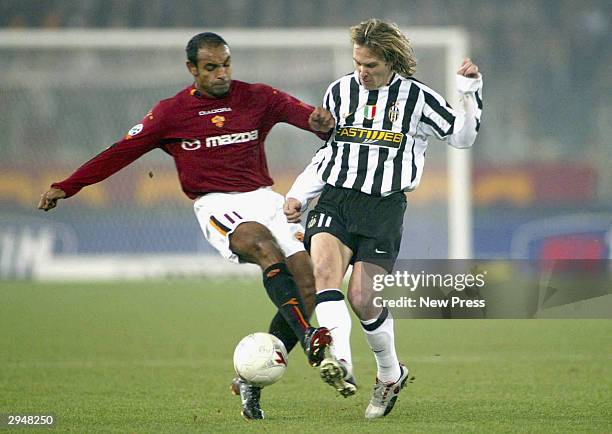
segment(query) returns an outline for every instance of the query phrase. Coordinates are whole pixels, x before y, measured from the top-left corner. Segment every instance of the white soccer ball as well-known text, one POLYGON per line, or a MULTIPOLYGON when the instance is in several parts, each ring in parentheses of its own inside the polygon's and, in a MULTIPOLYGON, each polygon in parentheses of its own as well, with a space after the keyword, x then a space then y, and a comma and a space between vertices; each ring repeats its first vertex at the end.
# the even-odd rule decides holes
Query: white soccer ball
POLYGON ((235 349, 233 359, 234 367, 237 374, 244 380, 251 384, 261 387, 270 385, 278 381, 286 371, 287 365, 287 353, 284 344, 276 337, 267 333, 257 332, 244 337, 238 344, 235 349))

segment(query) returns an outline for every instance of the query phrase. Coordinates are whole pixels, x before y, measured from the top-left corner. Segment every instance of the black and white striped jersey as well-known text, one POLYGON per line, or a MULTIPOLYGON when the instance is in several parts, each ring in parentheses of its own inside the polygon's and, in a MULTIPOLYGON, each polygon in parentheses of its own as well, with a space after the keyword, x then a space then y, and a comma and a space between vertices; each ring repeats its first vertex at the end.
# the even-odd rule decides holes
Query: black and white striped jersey
POLYGON ((462 101, 466 107, 466 112, 459 112, 450 107, 443 97, 426 85, 413 78, 406 78, 396 74, 388 85, 371 91, 360 85, 358 73, 354 72, 331 83, 324 97, 324 105, 334 116, 337 125, 327 142, 317 153, 312 161, 310 171, 315 171, 320 182, 340 187, 358 190, 371 195, 383 196, 400 191, 411 191, 417 187, 422 176, 428 136, 435 136, 455 147, 463 148, 472 146, 479 127, 482 110, 482 78, 474 79, 458 76, 458 86, 462 97, 472 101, 462 101))

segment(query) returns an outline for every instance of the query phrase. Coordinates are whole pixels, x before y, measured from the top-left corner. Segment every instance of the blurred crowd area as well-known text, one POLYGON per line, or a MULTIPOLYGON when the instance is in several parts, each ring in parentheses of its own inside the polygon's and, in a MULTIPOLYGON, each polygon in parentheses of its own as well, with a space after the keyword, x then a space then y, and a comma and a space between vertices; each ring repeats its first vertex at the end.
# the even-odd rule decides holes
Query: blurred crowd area
POLYGON ((349 26, 372 16, 394 21, 403 27, 418 26, 462 26, 470 32, 471 54, 486 76, 485 136, 499 144, 482 150, 476 158, 493 161, 500 157, 507 161, 531 159, 538 160, 562 159, 600 161, 602 155, 610 158, 612 66, 610 27, 612 4, 605 0, 516 0, 510 1, 472 0, 458 1, 444 0, 386 1, 382 3, 362 0, 341 1, 235 0, 224 2, 209 0, 186 1, 150 0, 3 0, 0 4, 0 25, 6 28, 101 28, 188 27, 205 29, 209 27, 301 27, 349 26))
MULTIPOLYGON (((425 26, 463 27, 470 35, 470 55, 485 75, 483 124, 473 152, 474 250, 477 257, 527 257, 528 246, 546 236, 559 236, 543 247, 569 257, 601 257, 609 254, 612 201, 612 41, 610 37, 612 10, 611 0, 392 0, 380 2, 369 0, 299 1, 279 0, 0 0, 0 29, 96 29, 183 28, 207 30, 229 28, 346 28, 347 53, 351 54, 348 27, 373 16, 394 22, 404 29, 425 26)), ((60 51, 38 56, 10 48, 0 52, 0 126, 0 233, 3 219, 18 228, 24 226, 23 244, 32 252, 30 226, 42 222, 23 218, 24 209, 32 211, 43 188, 67 175, 76 165, 100 151, 103 137, 117 138, 157 100, 172 94, 190 81, 182 59, 165 52, 151 57, 150 52, 134 50, 124 57, 105 49, 102 53, 60 51)), ((167 204, 183 199, 173 169, 147 154, 129 170, 82 192, 72 209, 52 231, 60 239, 78 239, 80 252, 202 251, 191 214, 176 217, 167 204)), ((291 92, 308 102, 318 103, 333 67, 329 49, 269 52, 233 47, 234 76, 241 79, 246 70, 256 76, 280 76, 291 92)), ((427 174, 420 188, 412 194, 404 240, 423 257, 442 257, 447 216, 440 205, 446 199, 449 174, 431 164, 446 148, 429 146, 427 174)), ((305 132, 299 146, 290 146, 295 128, 279 126, 266 144, 278 191, 285 191, 316 148, 305 132)), ((437 52, 416 51, 422 69, 415 76, 432 84, 437 52)), ((0 240, 18 250, 20 228, 0 240)))
MULTIPOLYGON (((470 33, 470 53, 485 75, 485 111, 480 140, 483 144, 474 155, 475 161, 490 162, 571 161, 588 163, 597 174, 600 197, 612 197, 612 177, 608 165, 612 157, 612 109, 611 2, 603 0, 522 0, 506 1, 474 0, 456 1, 444 0, 386 1, 382 3, 362 0, 339 1, 237 0, 222 2, 207 0, 190 1, 144 0, 3 0, 0 4, 0 25, 10 28, 103 28, 185 27, 201 29, 229 27, 346 27, 373 16, 393 21, 405 28, 416 26, 461 26, 470 33)), ((428 76, 416 76, 427 83, 428 76)))

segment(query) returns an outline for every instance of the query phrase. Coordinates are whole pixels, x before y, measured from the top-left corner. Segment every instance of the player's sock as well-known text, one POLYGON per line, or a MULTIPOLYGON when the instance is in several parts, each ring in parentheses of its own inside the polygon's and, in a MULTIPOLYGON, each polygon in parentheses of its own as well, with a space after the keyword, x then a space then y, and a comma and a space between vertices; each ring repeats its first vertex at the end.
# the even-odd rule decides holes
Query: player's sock
POLYGON ((383 308, 383 310, 378 318, 365 321, 360 321, 365 333, 366 339, 375 356, 377 364, 377 377, 382 383, 395 382, 399 379, 401 372, 398 359, 396 353, 394 341, 393 319, 387 308, 383 308))
POLYGON ((298 339, 292 329, 283 316, 279 311, 273 318, 270 324, 269 329, 269 333, 275 336, 281 340, 285 346, 288 353, 293 349, 298 342, 298 339))
POLYGON ((299 291, 293 277, 284 263, 279 263, 269 266, 264 272, 263 283, 270 298, 277 307, 279 311, 289 326, 301 343, 304 339, 305 332, 310 326, 307 321, 303 302, 299 291))
POLYGON ((337 359, 345 361, 350 375, 352 372, 352 359, 350 343, 350 336, 352 323, 349 311, 344 299, 344 294, 338 289, 326 289, 316 294, 316 302, 315 311, 319 325, 329 328, 332 338, 331 354, 337 359))

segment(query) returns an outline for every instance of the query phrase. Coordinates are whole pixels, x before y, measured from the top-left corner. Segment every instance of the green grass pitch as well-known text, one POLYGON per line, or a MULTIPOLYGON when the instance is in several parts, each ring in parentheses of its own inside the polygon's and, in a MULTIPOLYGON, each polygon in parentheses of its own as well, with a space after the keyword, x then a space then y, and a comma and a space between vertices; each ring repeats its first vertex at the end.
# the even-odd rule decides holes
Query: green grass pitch
POLYGON ((170 280, 133 283, 92 284, 45 284, 0 282, 0 413, 52 413, 58 420, 53 432, 301 432, 486 432, 612 432, 612 320, 395 320, 398 353, 417 380, 403 391, 392 414, 382 420, 366 421, 363 416, 375 374, 375 364, 359 326, 354 323, 352 341, 359 391, 353 398, 336 397, 333 390, 321 382, 315 369, 308 367, 301 350, 290 353, 288 372, 280 382, 264 390, 262 402, 267 420, 248 423, 241 418, 239 399, 229 393, 229 381, 233 377, 232 354, 235 345, 246 333, 265 330, 274 310, 259 281, 170 280))

